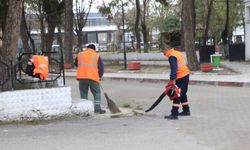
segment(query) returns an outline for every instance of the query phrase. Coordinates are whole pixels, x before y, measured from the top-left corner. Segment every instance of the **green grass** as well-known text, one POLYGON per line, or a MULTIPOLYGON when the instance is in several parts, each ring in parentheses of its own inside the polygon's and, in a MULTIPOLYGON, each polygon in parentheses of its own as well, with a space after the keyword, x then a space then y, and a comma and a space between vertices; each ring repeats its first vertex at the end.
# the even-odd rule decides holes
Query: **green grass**
POLYGON ((122 107, 127 108, 131 108, 130 104, 128 103, 124 103, 122 106, 122 107))

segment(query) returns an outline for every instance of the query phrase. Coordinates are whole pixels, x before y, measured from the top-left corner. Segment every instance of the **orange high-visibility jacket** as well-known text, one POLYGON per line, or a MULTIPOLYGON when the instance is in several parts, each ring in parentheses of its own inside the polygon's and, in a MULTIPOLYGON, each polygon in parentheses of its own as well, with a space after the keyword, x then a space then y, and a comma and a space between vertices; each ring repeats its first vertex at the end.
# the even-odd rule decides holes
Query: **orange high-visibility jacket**
POLYGON ((31 58, 33 59, 33 63, 35 67, 34 72, 33 70, 33 74, 34 76, 38 74, 40 78, 40 80, 45 80, 48 76, 48 58, 47 56, 35 55, 31 58))
POLYGON ((99 83, 100 81, 98 70, 98 65, 99 55, 95 52, 97 51, 90 49, 92 48, 88 48, 82 52, 78 53, 77 58, 78 62, 77 73, 77 79, 90 79, 95 81, 99 83))
POLYGON ((189 74, 190 74, 190 72, 187 66, 186 60, 185 59, 181 52, 177 51, 174 48, 170 49, 168 52, 167 50, 166 56, 168 59, 171 55, 172 56, 176 57, 177 61, 177 65, 178 67, 177 72, 176 79, 179 79, 189 74))

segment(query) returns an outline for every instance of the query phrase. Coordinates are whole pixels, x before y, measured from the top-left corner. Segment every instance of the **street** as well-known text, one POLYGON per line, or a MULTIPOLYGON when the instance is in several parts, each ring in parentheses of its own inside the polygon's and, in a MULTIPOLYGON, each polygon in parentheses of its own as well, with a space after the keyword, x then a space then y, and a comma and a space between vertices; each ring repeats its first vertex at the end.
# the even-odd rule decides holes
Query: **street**
MULTIPOLYGON (((63 149, 68 150, 100 150, 175 150, 184 149, 207 150, 224 150, 249 149, 250 127, 249 125, 250 121, 249 113, 250 115, 250 97, 249 88, 219 87, 207 86, 190 86, 188 94, 192 115, 189 117, 179 117, 179 121, 163 119, 164 115, 170 114, 171 102, 166 98, 152 111, 144 115, 140 115, 129 117, 113 118, 97 116, 86 118, 73 118, 65 120, 42 122, 38 125, 16 124, 0 126, 0 147, 4 150, 59 150, 63 149)), ((164 89, 166 83, 142 83, 135 81, 118 81, 110 79, 105 79, 102 84, 105 90, 111 98, 121 107, 128 104, 133 109, 147 109, 158 97, 164 89)), ((72 86, 72 98, 79 98, 78 83, 74 78, 68 78, 66 82, 68 86, 72 86)), ((103 107, 107 105, 103 95, 102 100, 103 107)), ((91 93, 88 99, 93 99, 91 93)))

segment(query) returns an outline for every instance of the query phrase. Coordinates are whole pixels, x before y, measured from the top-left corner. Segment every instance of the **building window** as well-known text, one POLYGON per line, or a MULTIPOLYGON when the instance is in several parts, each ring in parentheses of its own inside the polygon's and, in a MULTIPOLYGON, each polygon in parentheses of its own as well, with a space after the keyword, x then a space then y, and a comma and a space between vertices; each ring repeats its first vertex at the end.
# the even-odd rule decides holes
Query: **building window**
POLYGON ((96 33, 88 33, 88 43, 97 43, 97 40, 96 33))
POLYGON ((100 44, 107 43, 107 33, 98 33, 98 40, 100 44))

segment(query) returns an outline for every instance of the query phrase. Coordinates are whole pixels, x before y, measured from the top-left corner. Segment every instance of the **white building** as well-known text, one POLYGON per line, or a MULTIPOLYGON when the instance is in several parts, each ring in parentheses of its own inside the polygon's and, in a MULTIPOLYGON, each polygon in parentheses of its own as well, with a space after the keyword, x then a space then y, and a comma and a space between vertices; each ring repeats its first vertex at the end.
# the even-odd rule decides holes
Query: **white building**
POLYGON ((246 44, 246 48, 245 52, 246 60, 250 60, 250 0, 245 0, 245 20, 246 34, 246 38, 245 42, 246 44))

